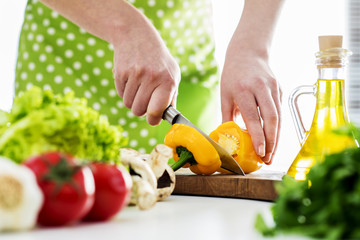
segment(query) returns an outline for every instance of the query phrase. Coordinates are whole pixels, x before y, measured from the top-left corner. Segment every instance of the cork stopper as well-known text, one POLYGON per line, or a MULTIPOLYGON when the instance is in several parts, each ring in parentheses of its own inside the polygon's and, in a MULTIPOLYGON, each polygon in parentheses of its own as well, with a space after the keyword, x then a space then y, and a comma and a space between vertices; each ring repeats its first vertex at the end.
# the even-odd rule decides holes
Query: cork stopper
POLYGON ((320 51, 315 54, 316 58, 317 69, 318 68, 340 68, 346 65, 348 57, 352 54, 351 51, 342 48, 343 41, 343 37, 340 35, 328 35, 326 36, 319 36, 319 45, 320 51))
POLYGON ((327 49, 336 48, 342 48, 342 44, 343 36, 339 35, 328 35, 324 36, 319 36, 319 50, 322 51, 327 49))

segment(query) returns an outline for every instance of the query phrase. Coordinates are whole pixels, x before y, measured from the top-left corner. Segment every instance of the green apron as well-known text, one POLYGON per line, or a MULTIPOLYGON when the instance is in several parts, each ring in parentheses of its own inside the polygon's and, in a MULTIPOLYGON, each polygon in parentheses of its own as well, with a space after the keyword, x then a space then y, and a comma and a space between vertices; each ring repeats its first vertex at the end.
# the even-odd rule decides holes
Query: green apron
MULTIPOLYGON (((117 96, 112 72, 113 64, 113 47, 108 43, 88 33, 41 3, 37 0, 29 0, 26 7, 24 21, 20 37, 16 70, 15 90, 16 94, 34 85, 47 89, 51 89, 56 93, 63 93, 73 90, 76 96, 86 98, 90 106, 97 110, 108 118, 111 124, 120 124, 124 129, 124 135, 129 138, 129 146, 142 152, 150 152, 155 144, 162 143, 170 125, 163 121, 160 125, 155 127, 147 124, 145 117, 136 117, 125 107, 121 98, 117 96)), ((215 129, 216 118, 217 86, 218 81, 217 64, 214 58, 214 46, 212 28, 211 0, 184 1, 174 0, 131 0, 129 1, 149 18, 160 33, 171 53, 180 65, 182 75, 178 94, 177 107, 187 118, 206 132, 215 129)))

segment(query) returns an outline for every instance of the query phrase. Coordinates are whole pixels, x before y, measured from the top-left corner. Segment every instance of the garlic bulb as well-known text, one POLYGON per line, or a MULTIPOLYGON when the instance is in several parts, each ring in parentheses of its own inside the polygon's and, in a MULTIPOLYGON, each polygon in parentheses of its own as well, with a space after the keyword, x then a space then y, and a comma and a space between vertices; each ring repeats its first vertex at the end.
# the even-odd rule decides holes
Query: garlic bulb
POLYGON ((4 157, 0 157, 0 231, 26 230, 34 227, 36 223, 38 214, 43 204, 43 195, 37 183, 36 178, 32 171, 25 166, 19 165, 4 157))

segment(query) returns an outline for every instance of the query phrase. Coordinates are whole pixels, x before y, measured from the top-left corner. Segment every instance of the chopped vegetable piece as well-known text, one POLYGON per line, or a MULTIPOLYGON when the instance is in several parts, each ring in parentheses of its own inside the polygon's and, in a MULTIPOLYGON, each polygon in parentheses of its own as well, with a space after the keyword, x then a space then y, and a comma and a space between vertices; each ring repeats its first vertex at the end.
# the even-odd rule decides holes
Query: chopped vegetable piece
MULTIPOLYGON (((221 146, 230 154, 231 154, 240 166, 243 169, 244 173, 250 173, 255 171, 261 168, 263 164, 262 158, 258 156, 255 151, 252 144, 251 138, 247 131, 240 128, 234 121, 230 121, 222 124, 215 130, 208 135, 221 146)), ((222 169, 218 171, 229 173, 227 170, 222 169)))
POLYGON ((123 164, 129 167, 133 185, 131 197, 130 204, 138 206, 140 210, 146 210, 151 208, 156 205, 157 197, 157 183, 155 175, 152 170, 149 164, 142 159, 142 155, 134 149, 127 148, 123 148, 120 150, 121 154, 121 159, 123 164))
POLYGON ((145 157, 146 162, 148 162, 151 168, 154 173, 157 180, 157 199, 158 201, 166 199, 167 197, 171 195, 175 187, 175 180, 176 182, 175 173, 173 170, 168 164, 169 159, 173 157, 173 152, 171 148, 163 144, 159 144, 155 146, 155 147, 149 155, 145 157))

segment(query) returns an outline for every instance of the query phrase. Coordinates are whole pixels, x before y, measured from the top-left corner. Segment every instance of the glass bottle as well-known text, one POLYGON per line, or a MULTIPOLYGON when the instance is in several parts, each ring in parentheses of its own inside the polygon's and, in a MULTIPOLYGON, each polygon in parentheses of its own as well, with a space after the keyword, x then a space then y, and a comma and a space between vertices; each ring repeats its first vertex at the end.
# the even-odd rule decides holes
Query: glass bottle
POLYGON ((349 122, 345 103, 344 68, 347 62, 347 58, 351 55, 351 52, 342 48, 342 36, 319 36, 320 51, 316 53, 316 63, 318 71, 318 78, 316 84, 311 86, 301 86, 295 89, 290 96, 289 101, 290 108, 301 146, 300 150, 292 164, 288 170, 287 174, 295 178, 295 180, 305 180, 307 174, 312 166, 317 162, 323 161, 325 155, 339 152, 348 147, 354 147, 359 145, 354 138, 334 133, 334 130, 345 125, 349 122), (313 94, 316 98, 316 105, 313 120, 310 128, 307 132, 303 125, 300 115, 297 103, 297 98, 303 94, 313 94))

